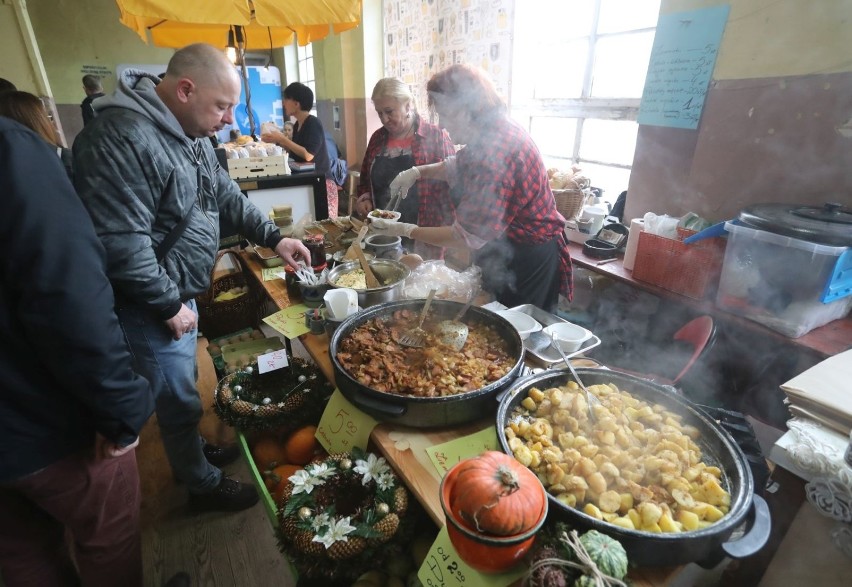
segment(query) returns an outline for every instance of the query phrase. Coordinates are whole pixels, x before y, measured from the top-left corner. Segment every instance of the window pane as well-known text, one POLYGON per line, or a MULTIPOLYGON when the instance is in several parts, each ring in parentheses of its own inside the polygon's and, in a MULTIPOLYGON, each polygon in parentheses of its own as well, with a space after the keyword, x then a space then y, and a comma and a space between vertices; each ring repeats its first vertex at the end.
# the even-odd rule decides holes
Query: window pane
POLYGON ((535 75, 534 95, 535 99, 562 98, 581 98, 585 70, 588 52, 588 40, 583 40, 566 43, 541 45, 541 54, 530 63, 526 64, 518 64, 523 68, 528 68, 535 75))
POLYGON ((655 27, 658 19, 660 4, 660 0, 601 0, 601 9, 598 26, 598 33, 611 33, 655 27))
POLYGON ((594 0, 540 0, 528 1, 515 3, 515 30, 525 32, 530 39, 542 40, 550 38, 570 38, 576 36, 586 36, 590 34, 594 3, 594 0))
POLYGON ((561 157, 568 158, 572 157, 577 125, 577 119, 569 118, 545 117, 531 117, 531 135, 543 155, 550 157, 561 157))
POLYGON ((592 97, 604 98, 608 97, 641 98, 654 37, 654 32, 645 32, 606 37, 599 39, 596 46, 596 52, 591 93, 592 97))
POLYGON ((581 161, 589 159, 609 163, 625 165, 632 165, 638 130, 638 124, 631 121, 620 121, 589 119, 584 121, 580 150, 581 161))
POLYGON ((306 80, 307 78, 307 65, 305 61, 300 61, 299 64, 299 80, 306 80))
POLYGON ((613 204, 621 192, 628 189, 630 170, 626 169, 588 163, 580 163, 582 174, 589 178, 592 186, 603 189, 602 198, 611 204, 613 204))

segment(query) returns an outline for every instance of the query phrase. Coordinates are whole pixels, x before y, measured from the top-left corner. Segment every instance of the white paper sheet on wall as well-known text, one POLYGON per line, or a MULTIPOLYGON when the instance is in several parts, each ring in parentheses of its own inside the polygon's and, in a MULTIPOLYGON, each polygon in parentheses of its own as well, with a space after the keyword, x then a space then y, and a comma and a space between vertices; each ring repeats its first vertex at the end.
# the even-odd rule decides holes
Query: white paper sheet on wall
POLYGON ((722 5, 704 9, 663 15, 659 18, 638 116, 638 123, 642 124, 689 129, 696 129, 700 119, 708 87, 715 65, 718 50, 728 17, 729 5, 722 5))

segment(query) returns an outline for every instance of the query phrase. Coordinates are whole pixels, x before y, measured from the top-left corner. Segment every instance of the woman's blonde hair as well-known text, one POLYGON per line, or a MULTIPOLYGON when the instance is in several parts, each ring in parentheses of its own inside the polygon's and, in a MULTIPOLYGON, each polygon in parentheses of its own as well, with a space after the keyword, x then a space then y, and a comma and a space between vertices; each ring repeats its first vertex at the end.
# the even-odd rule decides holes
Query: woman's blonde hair
POLYGON ((61 146, 58 136, 48 116, 46 108, 39 97, 25 91, 9 91, 0 93, 0 116, 4 116, 14 120, 31 129, 52 145, 61 146))
POLYGON ((389 98, 396 100, 402 105, 410 105, 412 111, 416 111, 416 104, 412 93, 408 85, 397 78, 389 77, 380 79, 375 85, 370 99, 374 101, 378 99, 389 98))

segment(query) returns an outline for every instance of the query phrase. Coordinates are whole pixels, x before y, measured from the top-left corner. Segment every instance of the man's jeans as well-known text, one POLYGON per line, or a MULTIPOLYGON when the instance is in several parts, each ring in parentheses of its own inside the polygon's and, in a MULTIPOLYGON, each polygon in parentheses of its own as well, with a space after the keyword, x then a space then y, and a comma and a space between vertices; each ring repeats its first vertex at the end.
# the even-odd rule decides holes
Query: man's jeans
MULTIPOLYGON (((123 330, 130 346, 137 372, 150 381, 156 404, 156 412, 163 442, 170 463, 176 477, 187 485, 191 493, 204 493, 212 490, 219 484, 223 473, 207 461, 202 451, 204 443, 197 429, 204 410, 196 386, 197 371, 196 364, 197 331, 193 330, 175 341, 165 322, 144 308, 130 305, 119 305, 117 312, 123 330)), ((196 312, 195 300, 191 300, 185 304, 196 312)))

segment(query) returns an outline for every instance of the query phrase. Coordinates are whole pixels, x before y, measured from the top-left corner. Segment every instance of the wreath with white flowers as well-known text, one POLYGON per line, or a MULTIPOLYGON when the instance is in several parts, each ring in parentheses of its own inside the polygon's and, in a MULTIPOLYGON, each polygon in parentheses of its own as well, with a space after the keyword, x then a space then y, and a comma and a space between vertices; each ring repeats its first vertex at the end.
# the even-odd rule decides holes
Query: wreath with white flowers
POLYGON ((408 507, 408 492, 383 457, 356 449, 349 453, 335 454, 308 464, 289 478, 278 507, 279 526, 279 541, 282 549, 294 563, 299 572, 311 577, 352 578, 377 565, 395 551, 387 542, 399 533, 408 507))

